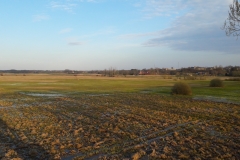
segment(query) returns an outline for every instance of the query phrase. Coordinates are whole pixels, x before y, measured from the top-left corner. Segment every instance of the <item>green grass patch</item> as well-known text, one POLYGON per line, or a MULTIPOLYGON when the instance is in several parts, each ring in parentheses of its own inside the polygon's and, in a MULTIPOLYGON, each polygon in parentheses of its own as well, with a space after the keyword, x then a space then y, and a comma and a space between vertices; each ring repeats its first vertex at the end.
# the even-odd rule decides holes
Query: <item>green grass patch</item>
MULTIPOLYGON (((73 76, 68 76, 42 75, 36 76, 27 76, 23 77, 7 76, 0 77, 0 93, 28 92, 45 93, 50 93, 55 92, 67 94, 98 93, 100 94, 105 93, 150 93, 155 94, 170 95, 172 86, 176 83, 176 80, 170 79, 164 79, 160 76, 138 76, 118 77, 108 78, 110 77, 84 76, 75 77, 73 76)), ((182 80, 190 85, 192 89, 192 96, 202 96, 200 97, 209 96, 224 98, 234 101, 240 101, 240 81, 224 81, 224 87, 209 87, 210 78, 209 80, 182 80)))

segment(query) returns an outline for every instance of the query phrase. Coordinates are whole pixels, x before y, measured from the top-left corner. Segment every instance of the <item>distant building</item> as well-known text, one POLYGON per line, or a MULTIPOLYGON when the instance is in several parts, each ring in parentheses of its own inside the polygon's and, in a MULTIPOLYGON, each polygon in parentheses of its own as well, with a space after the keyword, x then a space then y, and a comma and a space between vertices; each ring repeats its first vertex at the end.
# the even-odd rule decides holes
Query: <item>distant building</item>
POLYGON ((150 74, 148 70, 141 70, 139 73, 139 75, 149 75, 150 74))
POLYGON ((170 71, 177 70, 173 67, 169 68, 163 68, 163 70, 170 71))
POLYGON ((204 67, 195 67, 195 70, 206 70, 206 68, 204 67))

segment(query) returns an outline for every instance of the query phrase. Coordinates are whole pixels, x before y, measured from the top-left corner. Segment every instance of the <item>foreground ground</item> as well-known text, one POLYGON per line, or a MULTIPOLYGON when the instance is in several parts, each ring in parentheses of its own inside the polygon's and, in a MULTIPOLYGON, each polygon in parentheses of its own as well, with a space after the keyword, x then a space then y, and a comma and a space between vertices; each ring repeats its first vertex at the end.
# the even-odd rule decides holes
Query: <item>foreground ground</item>
POLYGON ((207 86, 208 81, 188 81, 193 87, 194 96, 185 97, 177 96, 170 96, 169 91, 170 86, 174 84, 174 80, 162 80, 155 77, 120 79, 96 78, 86 78, 46 76, 30 76, 15 78, 10 76, 0 78, 0 146, 0 158, 5 160, 12 159, 18 160, 23 159, 41 160, 48 159, 61 159, 65 160, 76 159, 144 159, 240 159, 240 125, 239 82, 225 82, 225 88, 212 89, 207 86))
POLYGON ((20 94, 14 95, 4 95, 0 103, 1 107, 0 112, 1 118, 0 145, 1 158, 9 159, 13 158, 32 159, 61 159, 65 160, 72 159, 121 159, 125 158, 140 159, 208 159, 212 158, 217 159, 240 159, 240 106, 235 104, 218 103, 214 102, 193 100, 189 98, 177 97, 168 97, 159 95, 147 94, 119 94, 106 95, 98 94, 84 94, 76 96, 50 95, 31 94, 31 95, 20 94))

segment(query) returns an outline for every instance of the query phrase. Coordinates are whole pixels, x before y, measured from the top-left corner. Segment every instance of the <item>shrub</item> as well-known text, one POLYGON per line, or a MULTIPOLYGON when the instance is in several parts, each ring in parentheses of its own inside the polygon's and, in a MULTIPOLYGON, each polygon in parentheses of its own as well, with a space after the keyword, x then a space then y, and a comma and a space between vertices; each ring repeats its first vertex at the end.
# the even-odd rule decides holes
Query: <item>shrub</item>
POLYGON ((176 95, 191 95, 192 93, 191 87, 186 83, 182 82, 177 82, 179 83, 174 83, 176 84, 172 87, 172 91, 171 94, 176 95))
POLYGON ((223 87, 224 85, 223 86, 223 81, 221 79, 215 78, 217 79, 213 79, 210 81, 210 85, 208 86, 213 87, 223 87))

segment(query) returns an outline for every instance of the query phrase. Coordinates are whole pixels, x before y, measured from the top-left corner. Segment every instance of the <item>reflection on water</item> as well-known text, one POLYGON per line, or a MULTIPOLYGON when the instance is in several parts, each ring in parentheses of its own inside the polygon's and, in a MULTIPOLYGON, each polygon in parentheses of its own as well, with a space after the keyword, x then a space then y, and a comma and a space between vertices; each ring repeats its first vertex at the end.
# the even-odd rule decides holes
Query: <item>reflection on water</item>
POLYGON ((25 93, 21 92, 21 94, 28 95, 29 96, 44 97, 64 97, 65 95, 57 93, 25 93))

